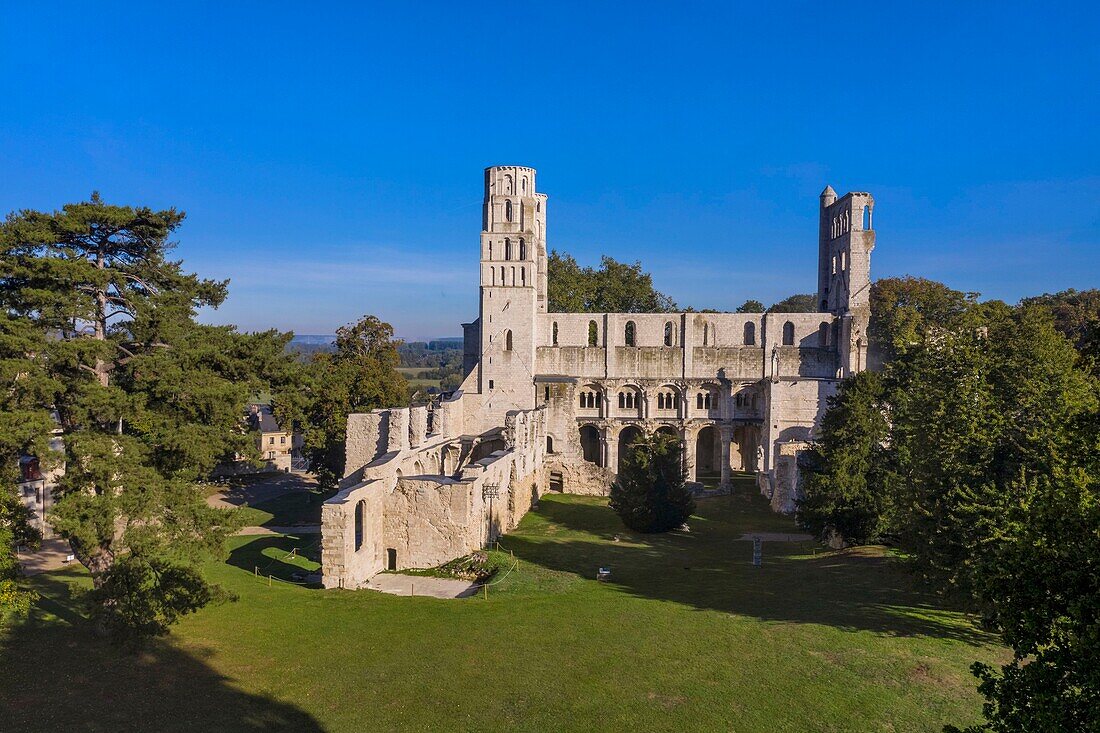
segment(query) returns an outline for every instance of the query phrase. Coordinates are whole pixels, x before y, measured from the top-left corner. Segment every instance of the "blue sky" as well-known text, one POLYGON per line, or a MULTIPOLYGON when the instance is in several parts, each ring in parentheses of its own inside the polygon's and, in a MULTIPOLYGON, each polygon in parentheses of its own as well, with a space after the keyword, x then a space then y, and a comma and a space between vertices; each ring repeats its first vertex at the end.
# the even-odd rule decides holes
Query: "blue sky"
POLYGON ((874 276, 920 275, 1010 301, 1043 291, 1100 286, 1100 15, 1096 3, 752 3, 452 3, 320 4, 244 3, 39 3, 0 4, 0 213, 23 208, 51 209, 99 190, 108 201, 187 210, 177 255, 203 276, 231 279, 230 299, 206 321, 324 334, 368 312, 389 320, 406 339, 459 335, 458 322, 475 318, 481 168, 506 162, 537 167, 540 189, 549 194, 548 244, 593 264, 602 253, 644 263, 659 287, 685 306, 731 309, 750 296, 767 302, 814 288, 817 195, 828 182, 839 191, 868 190, 876 197, 874 276))

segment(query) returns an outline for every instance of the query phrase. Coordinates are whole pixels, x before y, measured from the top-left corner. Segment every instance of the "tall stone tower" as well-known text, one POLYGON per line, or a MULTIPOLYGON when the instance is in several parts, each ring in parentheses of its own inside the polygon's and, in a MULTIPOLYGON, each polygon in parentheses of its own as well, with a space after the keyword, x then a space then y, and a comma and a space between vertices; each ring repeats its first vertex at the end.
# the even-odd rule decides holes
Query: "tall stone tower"
POLYGON ((537 314, 547 311, 546 196, 535 191, 535 169, 518 166, 493 166, 485 170, 481 255, 478 382, 484 413, 490 423, 503 424, 503 416, 510 410, 535 408, 534 376, 538 321, 537 314))
POLYGON ((839 356, 840 376, 845 377, 867 368, 868 337, 867 330, 870 314, 870 257, 875 245, 875 233, 872 226, 874 199, 869 193, 849 193, 839 199, 830 185, 820 194, 818 304, 822 312, 831 312, 840 318, 833 335, 839 356))

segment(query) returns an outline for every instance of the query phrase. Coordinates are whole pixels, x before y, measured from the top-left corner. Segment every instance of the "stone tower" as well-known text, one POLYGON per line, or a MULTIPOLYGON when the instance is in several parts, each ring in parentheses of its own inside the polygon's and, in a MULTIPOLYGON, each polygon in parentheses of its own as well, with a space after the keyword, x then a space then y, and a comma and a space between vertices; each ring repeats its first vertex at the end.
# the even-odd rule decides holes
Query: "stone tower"
POLYGON ((820 196, 818 298, 820 311, 838 315, 832 336, 839 356, 838 376, 845 377, 867 368, 868 337, 867 330, 870 314, 870 257, 875 245, 875 233, 872 226, 874 199, 869 193, 849 193, 838 199, 832 186, 827 186, 820 196))
POLYGON ((478 383, 486 418, 503 425, 503 417, 509 410, 534 408, 535 404, 534 378, 536 346, 539 342, 537 314, 547 311, 546 196, 535 192, 535 169, 518 166, 494 166, 486 169, 481 240, 481 254, 478 383))

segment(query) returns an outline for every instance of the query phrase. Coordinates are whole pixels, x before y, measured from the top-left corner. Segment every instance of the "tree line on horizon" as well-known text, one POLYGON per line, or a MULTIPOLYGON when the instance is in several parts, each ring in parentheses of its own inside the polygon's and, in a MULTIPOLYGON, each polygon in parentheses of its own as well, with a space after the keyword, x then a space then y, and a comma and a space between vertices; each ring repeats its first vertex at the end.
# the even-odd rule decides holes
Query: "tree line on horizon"
MULTIPOLYGON (((183 211, 109 205, 96 196, 53 212, 19 211, 0 223, 0 379, 0 608, 26 608, 34 598, 20 586, 13 547, 37 541, 17 492, 20 455, 37 455, 45 467, 64 465, 50 522, 93 578, 86 598, 89 617, 102 632, 124 640, 165 633, 181 616, 228 597, 199 573, 201 560, 225 555, 225 539, 241 525, 236 511, 207 507, 203 482, 219 463, 239 455, 259 457, 243 416, 256 394, 268 392, 280 423, 299 427, 322 485, 333 488, 342 477, 347 414, 408 401, 392 326, 371 315, 337 331, 334 350, 302 361, 286 350, 292 334, 199 324, 196 311, 225 301, 229 282, 202 279, 171 257, 183 211), (49 448, 56 429, 63 435, 61 455, 49 448)), ((1100 708, 1100 516, 1097 481, 1100 471, 1100 291, 1067 291, 1030 298, 1012 306, 919 278, 890 278, 873 284, 871 337, 886 361, 882 373, 861 373, 843 383, 824 416, 798 520, 833 544, 889 543, 916 574, 951 598, 962 598, 999 632, 1016 657, 1000 670, 977 667, 991 731, 1088 729, 1100 708)), ((579 267, 571 257, 553 252, 548 286, 552 309, 621 312, 676 308, 640 266, 604 258, 599 269, 579 267)), ((657 528, 674 520, 626 509, 657 528)), ((761 312, 763 304, 749 301, 742 312, 761 312)), ((655 472, 641 457, 637 473, 655 472)))

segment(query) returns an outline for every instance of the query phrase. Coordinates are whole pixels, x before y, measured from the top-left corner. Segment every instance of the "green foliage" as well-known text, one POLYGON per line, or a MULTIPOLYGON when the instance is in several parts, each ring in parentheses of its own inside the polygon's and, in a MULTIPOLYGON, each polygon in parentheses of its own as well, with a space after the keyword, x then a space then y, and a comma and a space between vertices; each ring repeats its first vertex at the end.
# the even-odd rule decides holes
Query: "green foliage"
POLYGON ((118 642, 128 642, 151 636, 163 635, 182 616, 200 609, 213 601, 227 598, 225 593, 205 581, 196 569, 185 565, 131 555, 118 560, 104 574, 100 583, 87 594, 90 615, 94 623, 118 642))
POLYGON ((555 312, 674 312, 677 305, 670 297, 654 290, 651 275, 643 271, 640 262, 629 264, 619 262, 607 256, 601 257, 601 268, 580 267, 574 258, 551 250, 548 260, 548 290, 549 310, 555 312))
POLYGON ((316 354, 307 369, 302 410, 305 419, 304 450, 322 487, 333 488, 344 475, 347 418, 349 414, 405 404, 408 398, 407 382, 397 370, 400 360, 391 325, 373 316, 365 316, 356 323, 337 330, 336 353, 316 354))
POLYGON ((627 446, 625 455, 621 457, 620 470, 616 482, 612 485, 609 505, 619 516, 627 527, 642 532, 664 532, 681 526, 695 510, 695 502, 686 484, 682 463, 680 440, 658 433, 639 437, 627 446))
POLYGON ((230 327, 202 326, 194 321, 197 309, 222 303, 227 283, 200 279, 168 256, 174 246, 168 239, 185 218, 183 212, 107 205, 94 193, 89 201, 65 206, 54 213, 26 211, 10 215, 0 228, 0 303, 4 329, 0 344, 5 370, 19 372, 16 406, 32 417, 20 430, 0 421, 0 442, 40 456, 48 466, 53 459, 44 448, 54 426, 46 416, 54 408, 63 434, 65 473, 58 486, 51 521, 92 576, 101 610, 122 604, 134 612, 115 616, 107 626, 121 632, 121 624, 131 624, 130 632, 140 634, 174 620, 177 615, 158 609, 164 600, 114 597, 113 592, 142 593, 150 586, 112 581, 116 563, 125 561, 130 568, 192 567, 204 557, 220 553, 223 539, 236 528, 233 514, 208 508, 197 482, 223 460, 256 452, 242 418, 251 395, 291 381, 294 360, 284 352, 288 337, 274 332, 242 335, 230 327), (139 619, 142 610, 155 616, 139 619))
POLYGON ((818 306, 815 294, 796 294, 781 300, 773 304, 768 310, 768 312, 777 313, 812 313, 818 311, 818 306))
POLYGON ((884 490, 884 464, 889 427, 883 402, 884 390, 880 376, 871 372, 862 372, 845 381, 835 396, 830 397, 821 427, 821 438, 815 446, 819 458, 817 470, 809 474, 803 498, 797 503, 799 524, 827 542, 837 535, 847 544, 864 544, 878 539, 886 522, 888 496, 884 490))
POLYGON ((877 280, 872 284, 870 296, 871 314, 868 333, 872 345, 886 362, 902 357, 910 348, 921 343, 930 330, 951 328, 968 310, 977 298, 977 293, 963 293, 931 280, 908 276, 899 278, 888 278, 877 280))
POLYGON ((973 672, 981 680, 979 689, 986 698, 984 725, 967 728, 968 733, 1047 733, 1100 730, 1100 496, 1095 478, 1080 470, 1059 479, 1042 478, 1018 489, 1024 500, 1011 506, 1006 529, 981 569, 978 592, 990 609, 988 621, 1013 649, 1013 659, 998 670, 985 663, 974 663, 973 672))
POLYGON ((764 313, 766 309, 761 301, 751 299, 746 301, 738 307, 735 312, 740 313, 764 313))

